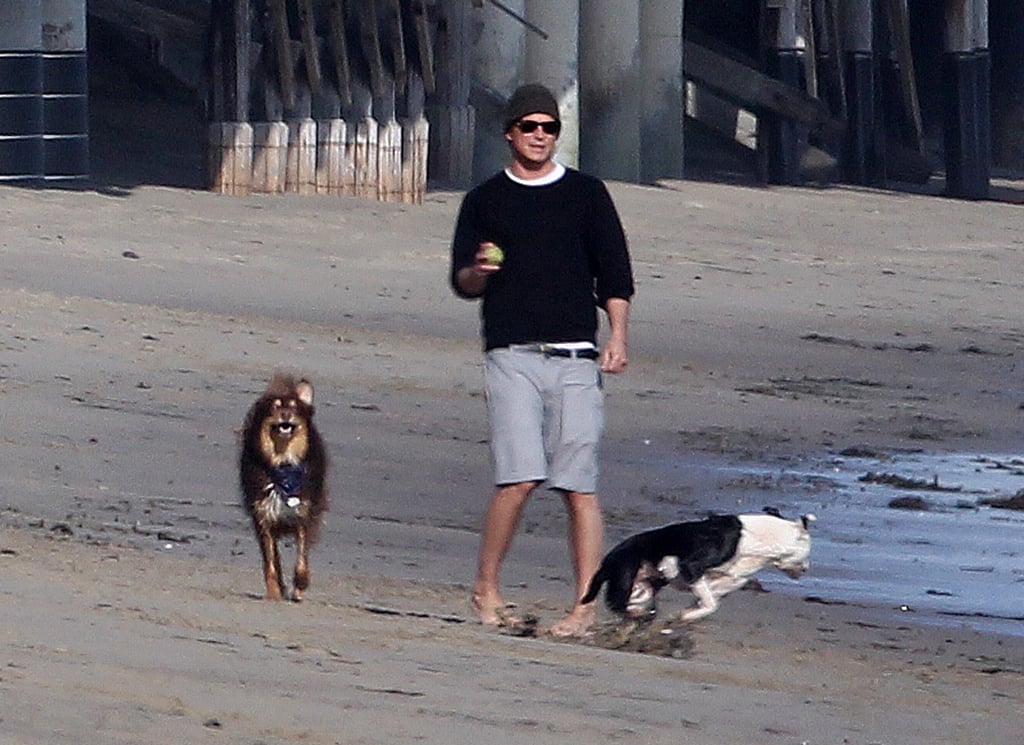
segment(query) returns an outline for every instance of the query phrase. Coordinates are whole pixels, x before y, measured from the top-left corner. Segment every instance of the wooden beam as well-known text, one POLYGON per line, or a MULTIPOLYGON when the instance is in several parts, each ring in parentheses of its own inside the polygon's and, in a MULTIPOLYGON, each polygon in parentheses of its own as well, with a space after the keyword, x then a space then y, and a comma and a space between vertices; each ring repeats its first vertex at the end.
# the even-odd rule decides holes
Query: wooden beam
POLYGON ((397 89, 403 91, 406 85, 407 65, 403 27, 402 11, 399 0, 388 0, 387 26, 394 67, 394 76, 397 89))
POLYGON ((812 0, 802 0, 801 7, 801 12, 803 23, 803 31, 805 42, 804 67, 805 71, 806 91, 811 98, 820 98, 817 66, 818 48, 816 40, 816 26, 812 0))
POLYGON ((331 49, 337 81, 339 97, 343 105, 348 106, 352 104, 351 77, 347 39, 345 27, 344 0, 330 0, 328 7, 328 20, 331 49))
POLYGON ((899 69, 901 104, 911 128, 913 140, 910 146, 919 153, 924 153, 923 134, 923 125, 916 85, 911 44, 908 6, 906 0, 889 0, 889 12, 894 45, 899 69))
POLYGON ((251 50, 252 18, 250 0, 234 0, 233 29, 233 52, 231 65, 234 79, 228 83, 233 86, 233 120, 246 123, 249 119, 251 81, 251 50))
POLYGON ((734 141, 748 150, 755 151, 758 145, 757 138, 758 121, 754 114, 731 101, 727 101, 706 88, 702 88, 692 81, 687 81, 685 87, 685 112, 688 117, 699 122, 714 132, 730 141, 734 141))
POLYGON ((305 62, 306 75, 311 92, 316 95, 320 95, 322 88, 322 76, 319 58, 319 44, 316 32, 313 0, 296 0, 305 62))
POLYGON ((285 108, 290 109, 296 105, 296 83, 294 75, 294 67, 291 50, 290 35, 287 13, 286 0, 268 0, 268 10, 270 17, 270 33, 273 55, 276 63, 277 81, 285 108))
POLYGON ((434 70, 434 56, 433 43, 431 35, 425 0, 412 0, 411 9, 416 36, 420 69, 426 95, 432 95, 436 89, 436 80, 434 70))
POLYGON ((821 13, 823 17, 823 35, 826 41, 829 62, 826 66, 826 71, 830 80, 830 84, 835 87, 835 97, 833 114, 845 122, 847 115, 845 69, 840 31, 838 0, 819 0, 821 13))
MULTIPOLYGON (((224 122, 229 107, 227 101, 229 91, 227 81, 230 77, 226 43, 230 29, 230 17, 225 6, 229 0, 212 0, 209 31, 207 39, 208 51, 208 65, 205 71, 209 79, 209 84, 206 101, 206 111, 209 122, 224 122)), ((92 28, 95 35, 95 20, 92 28)))
POLYGON ((173 36, 202 39, 205 24, 181 14, 158 9, 137 0, 88 0, 88 15, 96 17, 116 25, 145 32, 157 36, 173 36))
MULTIPOLYGON (((161 64, 159 52, 162 48, 161 38, 146 33, 136 28, 127 28, 110 22, 100 17, 92 17, 89 23, 90 47, 94 40, 96 48, 102 48, 122 65, 145 82, 148 87, 166 97, 184 101, 191 99, 197 93, 194 81, 184 79, 173 70, 161 64)), ((222 63, 224 54, 230 54, 230 42, 221 39, 222 63)), ((228 105, 224 98, 227 93, 222 84, 221 104, 228 105)), ((194 40, 194 44, 202 44, 206 40, 201 37, 194 40)), ((226 85, 226 78, 222 75, 220 79, 226 85)), ((225 33, 231 34, 229 27, 225 33)))
POLYGON ((371 90, 374 97, 379 98, 384 95, 384 85, 383 80, 385 73, 380 45, 379 31, 375 0, 363 0, 357 4, 357 16, 359 20, 359 38, 369 69, 371 90))
MULTIPOLYGON (((189 19, 204 26, 208 19, 208 9, 209 3, 205 0, 141 0, 147 6, 152 9, 162 10, 167 13, 189 19)), ((104 0, 108 3, 112 1, 121 6, 126 6, 132 3, 138 4, 139 0, 104 0)), ((93 0, 88 1, 89 10, 92 10, 93 0)))
POLYGON ((769 110, 784 117, 804 123, 817 130, 819 135, 830 142, 836 140, 841 136, 843 125, 841 121, 832 119, 823 102, 809 96, 802 90, 785 84, 747 66, 692 42, 684 41, 684 70, 685 74, 745 106, 769 110))

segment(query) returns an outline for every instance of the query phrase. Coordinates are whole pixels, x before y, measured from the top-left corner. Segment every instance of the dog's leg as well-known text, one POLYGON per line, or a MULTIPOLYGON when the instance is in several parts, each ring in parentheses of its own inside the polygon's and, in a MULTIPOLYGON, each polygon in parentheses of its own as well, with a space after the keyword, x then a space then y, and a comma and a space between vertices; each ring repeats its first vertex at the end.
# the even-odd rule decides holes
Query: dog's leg
POLYGON ((714 592, 705 578, 702 577, 691 585, 690 589, 697 600, 697 606, 683 611, 680 616, 681 620, 686 621, 692 621, 697 620, 713 613, 718 607, 718 600, 714 592))
POLYGON ((294 587, 292 597, 293 602, 300 602, 303 597, 303 592, 309 587, 308 553, 308 549, 307 530, 303 526, 299 526, 296 531, 296 563, 294 577, 294 587))
POLYGON ((631 618, 643 618, 653 616, 655 612, 655 598, 657 590, 648 577, 643 577, 638 572, 637 579, 634 580, 626 607, 626 615, 631 618))
POLYGON ((720 598, 737 590, 744 586, 749 581, 750 576, 737 577, 737 576, 726 575, 714 578, 708 582, 709 588, 713 595, 720 598))
POLYGON ((269 600, 280 600, 283 596, 283 587, 280 564, 280 558, 276 540, 269 530, 261 529, 259 535, 260 544, 263 562, 263 569, 266 591, 265 598, 269 600))

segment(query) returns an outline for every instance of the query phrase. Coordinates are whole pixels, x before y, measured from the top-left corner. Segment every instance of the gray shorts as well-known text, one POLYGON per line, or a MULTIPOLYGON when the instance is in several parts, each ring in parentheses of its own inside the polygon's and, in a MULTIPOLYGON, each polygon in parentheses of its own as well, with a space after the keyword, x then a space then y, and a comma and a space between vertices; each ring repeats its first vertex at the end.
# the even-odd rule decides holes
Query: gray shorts
POLYGON ((596 493, 598 474, 598 447, 603 428, 603 396, 599 366, 594 360, 547 357, 541 353, 503 348, 489 351, 486 356, 484 378, 491 432, 490 442, 495 471, 495 482, 498 486, 531 481, 547 481, 550 488, 581 493, 596 493))

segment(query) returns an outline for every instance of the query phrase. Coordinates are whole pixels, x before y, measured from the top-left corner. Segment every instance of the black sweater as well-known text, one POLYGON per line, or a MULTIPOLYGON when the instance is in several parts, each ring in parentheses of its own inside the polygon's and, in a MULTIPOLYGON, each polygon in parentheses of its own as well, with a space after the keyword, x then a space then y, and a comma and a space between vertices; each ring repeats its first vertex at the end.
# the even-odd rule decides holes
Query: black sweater
POLYGON ((506 254, 501 270, 488 278, 481 309, 485 350, 517 343, 583 341, 596 342, 598 305, 604 307, 608 298, 630 299, 635 291, 625 235, 611 198, 601 180, 568 168, 563 178, 545 186, 528 186, 514 182, 503 171, 467 193, 458 217, 453 243, 450 281, 457 294, 466 297, 455 280, 459 270, 474 263, 479 243, 491 240, 506 254))

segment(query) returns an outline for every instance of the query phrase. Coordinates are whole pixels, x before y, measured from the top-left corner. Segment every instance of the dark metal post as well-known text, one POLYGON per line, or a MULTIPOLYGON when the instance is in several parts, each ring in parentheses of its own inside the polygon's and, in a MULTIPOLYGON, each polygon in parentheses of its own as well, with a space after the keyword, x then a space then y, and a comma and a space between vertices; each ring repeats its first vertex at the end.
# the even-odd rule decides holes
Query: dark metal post
POLYGON ((42 0, 42 32, 44 148, 44 165, 45 181, 55 181, 86 179, 89 173, 88 72, 86 48, 86 13, 85 0, 42 0))
MULTIPOLYGON (((797 21, 799 14, 796 0, 766 0, 767 37, 770 43, 765 62, 767 75, 796 88, 803 89, 803 62, 797 44, 797 21)), ((773 113, 763 115, 765 135, 763 141, 767 148, 767 176, 769 183, 782 184, 797 184, 801 183, 800 158, 802 145, 800 125, 792 119, 773 113)))
POLYGON ((40 34, 41 8, 40 0, 25 0, 24 2, 0 4, 0 183, 31 184, 41 182, 44 171, 43 118, 43 71, 40 34))
POLYGON ((985 199, 989 193, 991 165, 990 161, 991 139, 990 91, 991 63, 988 47, 987 20, 987 0, 949 0, 946 9, 946 57, 944 65, 945 81, 945 113, 944 132, 948 196, 968 199, 985 199))
POLYGON ((876 116, 875 55, 873 47, 873 13, 872 0, 847 0, 844 7, 844 37, 846 76, 846 106, 848 114, 848 123, 842 151, 841 168, 844 180, 851 183, 863 185, 875 184, 881 179, 880 168, 881 160, 876 137, 876 116))

